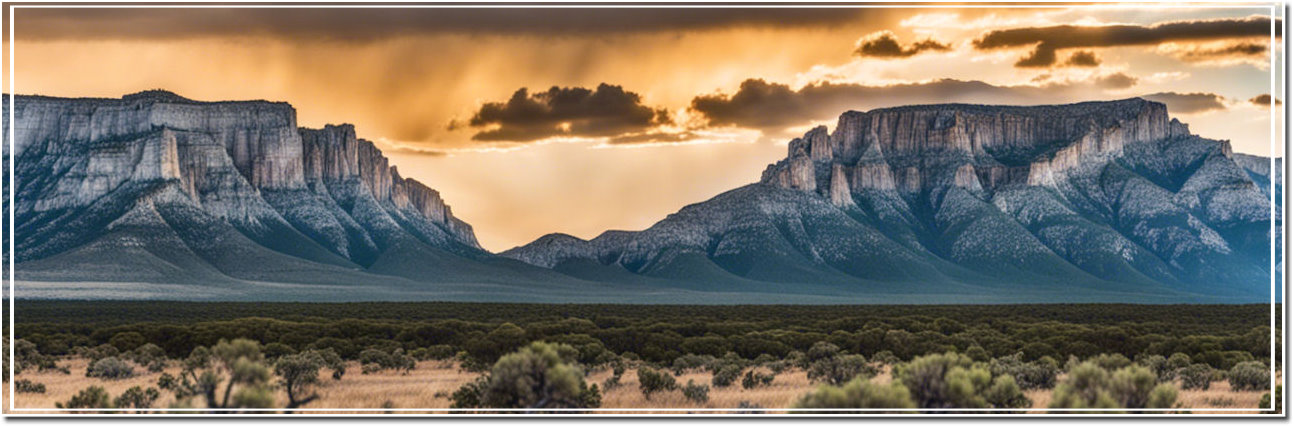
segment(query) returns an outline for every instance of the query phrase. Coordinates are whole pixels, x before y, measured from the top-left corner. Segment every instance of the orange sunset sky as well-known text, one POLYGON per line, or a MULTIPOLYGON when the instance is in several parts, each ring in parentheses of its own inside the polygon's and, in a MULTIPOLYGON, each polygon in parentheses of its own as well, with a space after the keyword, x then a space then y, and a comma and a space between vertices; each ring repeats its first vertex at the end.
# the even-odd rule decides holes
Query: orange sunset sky
POLYGON ((1271 5, 1226 4, 1222 7, 1065 7, 741 8, 19 8, 14 11, 14 40, 10 40, 6 9, 4 50, 14 49, 14 86, 5 78, 5 93, 79 97, 114 97, 156 87, 204 101, 262 99, 294 104, 301 127, 352 122, 360 136, 377 143, 405 175, 437 188, 458 217, 472 224, 483 247, 498 252, 555 231, 590 239, 606 229, 642 229, 684 206, 757 180, 766 165, 784 156, 787 140, 818 124, 832 126, 842 111, 922 103, 1048 104, 1142 96, 1166 103, 1171 114, 1205 137, 1231 140, 1235 151, 1270 155, 1273 106, 1273 73, 1283 74, 1279 37, 1273 45, 1271 5))

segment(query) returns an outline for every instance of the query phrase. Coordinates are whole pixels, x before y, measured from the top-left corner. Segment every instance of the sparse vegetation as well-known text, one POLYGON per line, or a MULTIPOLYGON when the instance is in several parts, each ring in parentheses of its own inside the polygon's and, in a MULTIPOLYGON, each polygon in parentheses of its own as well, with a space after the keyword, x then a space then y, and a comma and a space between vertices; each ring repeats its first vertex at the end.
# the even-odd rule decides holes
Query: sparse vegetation
POLYGON ((1248 361, 1236 364, 1227 374, 1227 380, 1233 389, 1248 390, 1264 390, 1269 389, 1272 370, 1260 362, 1254 361, 1248 361))
POLYGON ((710 388, 708 385, 696 383, 690 379, 687 384, 682 389, 682 393, 687 400, 702 404, 709 401, 709 392, 710 388))
POLYGON ((644 366, 639 368, 637 373, 640 389, 646 399, 650 400, 652 394, 660 392, 676 390, 678 386, 674 376, 667 372, 644 366))

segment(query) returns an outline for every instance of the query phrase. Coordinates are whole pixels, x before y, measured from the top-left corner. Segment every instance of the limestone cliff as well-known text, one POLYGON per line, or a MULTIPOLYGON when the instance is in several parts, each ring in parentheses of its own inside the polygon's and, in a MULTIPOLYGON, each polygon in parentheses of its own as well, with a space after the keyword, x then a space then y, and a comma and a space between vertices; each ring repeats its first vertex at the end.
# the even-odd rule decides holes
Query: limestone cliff
POLYGON ((373 143, 356 138, 352 125, 332 126, 319 130, 297 128, 295 109, 285 103, 260 101, 198 102, 164 91, 148 91, 113 99, 78 99, 37 96, 14 96, 14 123, 8 122, 9 95, 4 96, 6 136, 12 123, 15 137, 12 158, 16 158, 16 245, 18 262, 52 256, 110 232, 116 219, 142 203, 162 202, 188 211, 226 223, 257 244, 294 256, 322 263, 365 266, 407 233, 423 243, 457 252, 481 252, 469 225, 454 217, 438 193, 420 182, 402 177, 373 143), (89 218, 102 221, 107 227, 96 226, 89 218))

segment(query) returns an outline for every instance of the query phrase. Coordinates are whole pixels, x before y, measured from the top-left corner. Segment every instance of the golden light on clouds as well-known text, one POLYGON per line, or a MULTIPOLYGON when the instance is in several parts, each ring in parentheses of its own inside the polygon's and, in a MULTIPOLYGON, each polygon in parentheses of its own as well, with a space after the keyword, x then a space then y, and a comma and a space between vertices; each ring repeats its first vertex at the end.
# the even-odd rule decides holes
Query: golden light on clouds
POLYGON ((432 9, 406 13, 335 9, 293 13, 239 9, 177 9, 133 15, 131 11, 19 9, 16 16, 15 87, 5 92, 82 97, 112 97, 158 87, 198 100, 265 99, 292 103, 303 127, 352 122, 361 137, 377 141, 403 173, 439 190, 458 216, 473 224, 484 247, 501 251, 552 231, 589 238, 606 229, 642 229, 681 207, 756 180, 765 165, 784 155, 785 136, 817 124, 833 124, 840 112, 918 102, 1055 103, 1168 93, 1217 95, 1221 107, 1185 115, 1194 132, 1231 141, 1238 152, 1269 153, 1270 110, 1248 101, 1258 95, 1284 92, 1270 88, 1270 56, 1284 53, 1267 38, 1209 23, 1263 19, 1268 8, 959 8, 933 8, 746 11, 717 9, 678 10, 432 9), (1132 41, 1059 44, 1054 61, 1035 68, 1015 65, 1051 39, 1051 27, 1062 26, 1122 26, 1132 41), (491 104, 504 105, 522 88, 531 96, 557 87, 560 94, 589 92, 584 99, 543 98, 474 127, 471 120, 491 104), (1201 21, 1224 37, 1185 37, 1153 28, 1164 23, 1201 21), (508 128, 553 130, 536 139, 508 140, 473 136, 508 128), (1004 29, 1017 31, 991 47, 977 41, 1004 29), (597 96, 603 84, 622 90, 616 103, 597 96), (1092 53, 1080 63, 1066 62, 1079 51, 1092 53), (1160 39, 1136 38, 1149 31, 1160 39))

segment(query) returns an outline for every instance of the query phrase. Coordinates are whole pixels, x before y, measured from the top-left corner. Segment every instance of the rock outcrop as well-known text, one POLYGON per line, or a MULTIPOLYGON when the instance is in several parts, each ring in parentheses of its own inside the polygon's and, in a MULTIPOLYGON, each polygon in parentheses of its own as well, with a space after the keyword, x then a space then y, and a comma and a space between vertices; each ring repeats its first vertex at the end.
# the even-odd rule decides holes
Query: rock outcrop
POLYGON ((582 259, 653 277, 693 276, 717 282, 729 277, 801 286, 842 281, 863 291, 980 292, 987 294, 1040 292, 1037 300, 1070 301, 1107 290, 1130 292, 1125 300, 1142 300, 1150 294, 1202 294, 1214 300, 1266 300, 1270 275, 1271 198, 1266 161, 1231 153, 1230 143, 1192 136, 1185 124, 1169 117, 1164 104, 1138 99, 1065 105, 1022 107, 953 104, 909 106, 843 114, 832 132, 820 126, 789 142, 786 158, 766 168, 759 182, 685 208, 641 232, 618 236, 619 247, 567 238, 559 244, 531 244, 503 253, 521 260, 552 267, 554 259, 582 259))
POLYGON ((286 103, 258 101, 198 102, 164 91, 147 91, 115 99, 74 99, 37 96, 14 96, 14 123, 8 121, 9 96, 5 96, 5 134, 13 127, 15 169, 16 259, 19 263, 50 258, 108 238, 118 231, 150 222, 146 232, 112 244, 148 245, 152 235, 176 234, 197 255, 223 272, 236 267, 234 259, 268 250, 262 257, 285 256, 289 268, 301 268, 299 261, 349 269, 368 268, 391 249, 416 244, 468 257, 487 255, 478 246, 471 227, 453 216, 438 192, 419 182, 403 177, 373 143, 357 138, 352 125, 328 126, 319 130, 297 128, 295 110, 286 103), (202 249, 218 242, 213 238, 237 239, 256 246, 221 251, 202 249))

